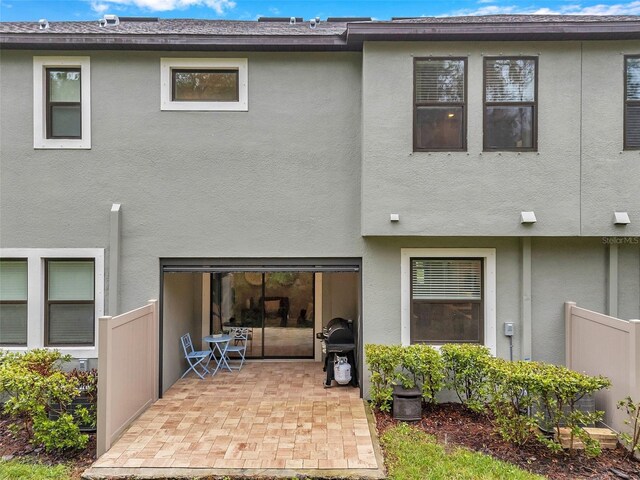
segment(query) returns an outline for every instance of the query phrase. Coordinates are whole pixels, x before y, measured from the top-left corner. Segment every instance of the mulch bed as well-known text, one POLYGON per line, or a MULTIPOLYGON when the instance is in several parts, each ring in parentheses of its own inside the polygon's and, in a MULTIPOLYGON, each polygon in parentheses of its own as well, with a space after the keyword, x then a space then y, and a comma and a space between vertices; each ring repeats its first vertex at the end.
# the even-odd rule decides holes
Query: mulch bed
MULTIPOLYGON (((606 450, 597 458, 589 458, 581 451, 572 456, 565 452, 554 453, 538 442, 533 442, 522 447, 518 447, 501 439, 494 430, 489 416, 472 412, 460 405, 448 403, 424 408, 422 420, 414 424, 437 439, 440 444, 465 447, 511 463, 531 472, 543 475, 551 479, 627 479, 640 480, 640 462, 634 459, 625 458, 627 451, 620 445, 614 450, 606 450)), ((377 427, 380 434, 397 423, 390 415, 382 412, 376 412, 377 427)))
POLYGON ((25 432, 22 430, 16 434, 12 433, 9 427, 13 421, 6 415, 0 413, 0 457, 4 460, 18 459, 22 460, 38 462, 47 465, 56 465, 62 463, 69 465, 72 470, 72 478, 79 479, 82 473, 95 461, 96 443, 96 437, 95 433, 89 433, 89 440, 88 445, 84 450, 72 452, 60 453, 47 453, 41 448, 34 447, 29 441, 25 432))

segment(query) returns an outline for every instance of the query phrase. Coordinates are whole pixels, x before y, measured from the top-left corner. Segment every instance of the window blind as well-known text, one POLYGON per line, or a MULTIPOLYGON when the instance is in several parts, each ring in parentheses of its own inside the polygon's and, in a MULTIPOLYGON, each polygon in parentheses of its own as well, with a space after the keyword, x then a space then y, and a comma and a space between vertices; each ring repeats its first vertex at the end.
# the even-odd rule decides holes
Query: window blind
POLYGON ((435 59, 433 60, 424 60, 416 61, 415 66, 415 94, 417 103, 461 103, 465 101, 464 96, 464 60, 448 59, 435 59))
POLYGON ((478 259, 412 259, 411 265, 412 285, 412 299, 417 300, 482 300, 482 261, 478 259))
POLYGON ((640 100, 640 58, 627 58, 626 81, 626 100, 640 100))
POLYGON ((27 303, 18 304, 12 303, 10 304, 0 304, 0 344, 23 345, 27 345, 27 303))
POLYGON ((635 104, 633 105, 627 105, 626 110, 626 145, 630 147, 640 147, 640 104, 635 104))
POLYGON ((26 301, 28 296, 27 291, 27 260, 2 260, 0 263, 0 301, 26 301))
POLYGON ((485 89, 487 102, 535 102, 535 59, 491 59, 486 61, 485 68, 485 89))
POLYGON ((48 300, 53 301, 76 300, 85 300, 89 301, 94 300, 94 263, 91 261, 60 261, 50 260, 48 263, 48 300))

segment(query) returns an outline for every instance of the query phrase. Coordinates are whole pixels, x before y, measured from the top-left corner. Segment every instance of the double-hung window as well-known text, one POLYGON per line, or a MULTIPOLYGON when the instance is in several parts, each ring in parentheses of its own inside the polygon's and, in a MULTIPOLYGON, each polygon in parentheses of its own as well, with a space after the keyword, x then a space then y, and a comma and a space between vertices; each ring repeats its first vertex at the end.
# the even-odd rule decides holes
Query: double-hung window
POLYGON ((90 115, 90 57, 79 57, 33 57, 34 73, 34 148, 77 148, 86 149, 91 148, 90 115))
POLYGON ((410 265, 411 272, 410 329, 411 343, 430 343, 439 344, 457 342, 484 343, 483 258, 411 258, 410 265))
POLYGON ((221 58, 217 59, 203 58, 161 58, 161 110, 203 111, 248 111, 248 59, 221 58))
POLYGON ((0 345, 27 346, 27 310, 28 296, 27 259, 1 259, 0 264, 0 345))
POLYGON ((499 58, 484 58, 484 150, 523 151, 536 151, 537 145, 537 57, 499 57, 499 58))
POLYGON ((45 337, 47 346, 68 345, 93 345, 95 336, 95 304, 94 259, 47 259, 45 265, 46 293, 45 310, 45 337))
POLYGON ((466 58, 416 58, 414 62, 414 151, 466 151, 466 58))
POLYGON ((627 56, 625 59, 625 89, 624 148, 629 150, 636 149, 640 149, 640 56, 627 56))
POLYGON ((97 358, 97 319, 104 314, 104 250, 99 248, 0 248, 0 348, 19 350, 50 347, 79 358, 97 358))

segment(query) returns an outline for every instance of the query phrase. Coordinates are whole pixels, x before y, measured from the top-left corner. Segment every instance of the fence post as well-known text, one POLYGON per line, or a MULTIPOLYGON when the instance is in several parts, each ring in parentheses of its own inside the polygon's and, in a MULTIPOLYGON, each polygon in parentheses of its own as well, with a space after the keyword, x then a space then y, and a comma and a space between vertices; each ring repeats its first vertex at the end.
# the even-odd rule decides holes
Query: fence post
POLYGON ((153 363, 151 370, 153 373, 153 387, 152 398, 156 401, 159 397, 159 351, 160 347, 159 340, 159 336, 158 299, 150 299, 148 302, 152 309, 152 321, 153 323, 151 327, 152 335, 152 354, 151 356, 153 363))
POLYGON ((640 401, 640 375, 640 319, 634 319, 629 321, 630 327, 630 346, 631 364, 629 369, 630 381, 630 394, 636 402, 640 401))
POLYGON ((97 448, 96 457, 98 458, 106 452, 110 447, 110 438, 111 410, 110 406, 111 378, 112 374, 110 364, 111 329, 109 327, 111 316, 99 317, 99 347, 98 370, 98 389, 97 412, 97 435, 96 433, 97 448))
POLYGON ((573 341, 572 336, 573 332, 572 315, 572 309, 576 306, 576 302, 565 302, 565 311, 564 315, 565 319, 565 364, 567 368, 572 369, 572 356, 573 358, 572 345, 573 341))

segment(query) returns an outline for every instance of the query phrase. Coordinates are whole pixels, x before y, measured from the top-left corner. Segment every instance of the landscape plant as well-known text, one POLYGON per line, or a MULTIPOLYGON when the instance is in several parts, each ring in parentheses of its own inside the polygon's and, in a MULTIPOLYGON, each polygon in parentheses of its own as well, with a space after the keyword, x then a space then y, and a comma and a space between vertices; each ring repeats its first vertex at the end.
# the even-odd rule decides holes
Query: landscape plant
POLYGON ((626 398, 618 402, 617 408, 626 411, 627 418, 623 422, 630 427, 630 433, 622 432, 619 435, 620 440, 629 450, 628 457, 640 451, 640 402, 635 403, 629 395, 626 398))
POLYGON ((488 405, 493 414, 496 429, 503 439, 521 446, 536 437, 537 421, 530 413, 536 398, 539 363, 523 361, 511 362, 494 357, 487 365, 487 378, 489 397, 488 405))
POLYGON ((85 448, 89 436, 81 433, 78 425, 78 421, 95 422, 95 412, 91 412, 85 407, 71 408, 72 402, 80 393, 80 381, 77 374, 68 374, 62 371, 61 364, 70 360, 71 356, 63 356, 56 350, 35 349, 24 352, 3 352, 0 356, 0 395, 4 397, 3 412, 13 418, 13 430, 23 430, 34 444, 42 445, 47 451, 85 448))
POLYGON ((487 393, 487 367, 492 358, 488 348, 478 344, 444 344, 440 350, 447 374, 446 387, 455 391, 461 403, 470 409, 479 412, 484 410, 487 393))
POLYGON ((581 411, 578 407, 578 402, 587 395, 591 395, 597 391, 609 387, 611 383, 606 377, 588 375, 568 369, 566 367, 543 363, 539 363, 539 367, 536 376, 536 397, 540 407, 537 414, 538 420, 542 421, 545 411, 548 416, 548 421, 553 427, 556 434, 556 440, 549 440, 540 436, 540 440, 550 448, 556 450, 561 450, 560 437, 560 429, 563 425, 570 430, 569 450, 572 455, 574 451, 574 438, 578 438, 584 444, 587 455, 596 456, 601 453, 599 442, 593 439, 583 430, 583 426, 593 424, 602 420, 604 412, 600 411, 591 412, 581 411))
POLYGON ((376 407, 385 412, 390 412, 393 396, 393 387, 397 379, 398 372, 402 359, 402 347, 399 345, 387 345, 367 344, 365 347, 365 356, 371 375, 370 379, 371 383, 370 395, 372 404, 376 407))
POLYGON ((416 344, 403 347, 401 357, 401 370, 397 377, 401 384, 406 388, 418 387, 421 391, 423 400, 428 404, 436 404, 436 394, 442 389, 444 382, 444 363, 441 356, 436 349, 428 345, 422 344, 416 344))

